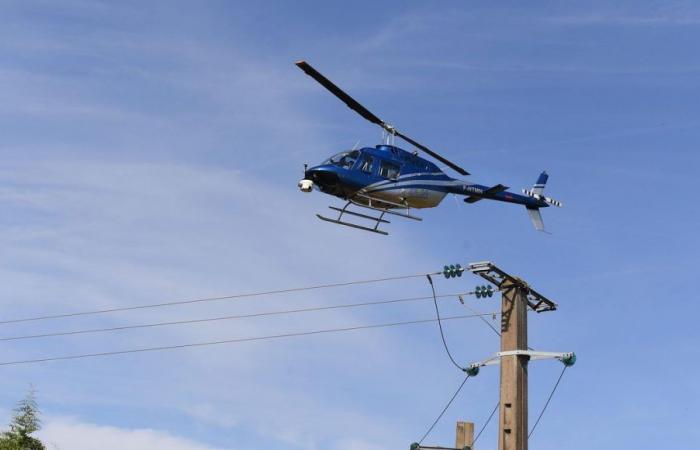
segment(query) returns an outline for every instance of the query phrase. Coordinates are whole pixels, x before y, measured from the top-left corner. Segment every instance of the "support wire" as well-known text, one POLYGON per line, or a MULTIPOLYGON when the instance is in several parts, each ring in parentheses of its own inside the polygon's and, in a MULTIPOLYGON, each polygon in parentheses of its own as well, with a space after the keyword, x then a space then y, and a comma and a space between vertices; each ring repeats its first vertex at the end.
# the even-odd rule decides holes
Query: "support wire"
POLYGON ((564 366, 564 367, 547 400, 536 421, 533 427, 529 433, 528 438, 532 435, 537 427, 553 396, 558 387, 563 376, 568 366, 564 366))
POLYGON ((488 425, 498 409, 499 409, 500 404, 500 402, 501 401, 497 402, 494 408, 486 421, 479 431, 475 438, 473 442, 473 444, 477 444, 476 443, 488 425))
POLYGON ((423 442, 432 431, 437 424, 443 416, 452 403, 461 391, 467 381, 471 376, 467 375, 462 382, 451 398, 429 428, 418 442, 419 446, 423 442))

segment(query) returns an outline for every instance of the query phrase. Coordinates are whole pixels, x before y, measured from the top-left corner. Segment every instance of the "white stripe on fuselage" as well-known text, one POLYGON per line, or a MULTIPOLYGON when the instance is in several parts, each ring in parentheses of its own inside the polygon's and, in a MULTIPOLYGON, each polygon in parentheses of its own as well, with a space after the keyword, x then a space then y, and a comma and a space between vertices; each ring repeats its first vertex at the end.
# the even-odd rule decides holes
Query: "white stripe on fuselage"
POLYGON ((406 188, 410 186, 465 186, 466 189, 467 184, 462 181, 456 180, 424 180, 418 179, 416 180, 412 180, 397 182, 384 183, 380 185, 377 183, 368 186, 363 189, 366 192, 373 192, 383 188, 390 187, 392 190, 400 188, 406 188))
MULTIPOLYGON (((428 176, 432 176, 445 175, 441 172, 432 172, 428 173, 413 173, 401 175, 395 180, 390 180, 388 179, 380 181, 368 185, 363 189, 373 188, 378 186, 392 183, 396 183, 397 181, 402 179, 411 177, 428 176)), ((448 180, 443 180, 446 181, 448 180)))

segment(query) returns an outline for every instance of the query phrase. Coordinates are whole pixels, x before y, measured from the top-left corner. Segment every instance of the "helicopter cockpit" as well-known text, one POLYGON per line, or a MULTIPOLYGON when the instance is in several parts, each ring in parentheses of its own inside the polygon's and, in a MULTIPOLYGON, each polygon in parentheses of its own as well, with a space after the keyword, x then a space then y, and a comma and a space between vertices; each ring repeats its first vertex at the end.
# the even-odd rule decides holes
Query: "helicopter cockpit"
POLYGON ((322 163, 322 165, 334 165, 343 168, 348 169, 352 169, 360 153, 358 150, 352 150, 339 153, 329 158, 322 163))

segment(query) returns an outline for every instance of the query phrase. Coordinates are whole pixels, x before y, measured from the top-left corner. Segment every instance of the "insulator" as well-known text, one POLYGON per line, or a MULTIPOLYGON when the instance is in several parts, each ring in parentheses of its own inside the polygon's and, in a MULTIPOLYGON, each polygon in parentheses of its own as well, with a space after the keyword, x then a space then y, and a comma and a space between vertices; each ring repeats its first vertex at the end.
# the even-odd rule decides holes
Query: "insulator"
POLYGON ((469 366, 465 371, 467 374, 468 375, 471 377, 477 376, 479 374, 480 368, 478 365, 473 365, 475 366, 469 366))
POLYGON ((563 364, 567 367, 569 367, 573 366, 576 362, 577 357, 576 357, 575 353, 570 353, 565 355, 564 355, 561 360, 563 364))

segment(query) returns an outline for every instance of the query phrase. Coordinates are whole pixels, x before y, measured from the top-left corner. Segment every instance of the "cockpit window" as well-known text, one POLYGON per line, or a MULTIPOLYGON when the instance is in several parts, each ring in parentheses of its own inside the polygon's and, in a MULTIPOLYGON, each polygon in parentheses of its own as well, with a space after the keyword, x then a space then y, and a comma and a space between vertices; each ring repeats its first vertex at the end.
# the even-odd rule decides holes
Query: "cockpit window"
POLYGON ((324 165, 335 165, 346 169, 350 169, 354 166, 359 154, 359 150, 354 150, 338 153, 340 154, 335 155, 323 162, 324 165))
POLYGON ((393 180, 397 179, 399 174, 399 166, 396 165, 387 161, 382 161, 380 166, 379 173, 380 176, 393 180))
POLYGON ((368 155, 364 155, 360 169, 361 171, 368 174, 371 174, 373 169, 373 160, 372 156, 368 155))

